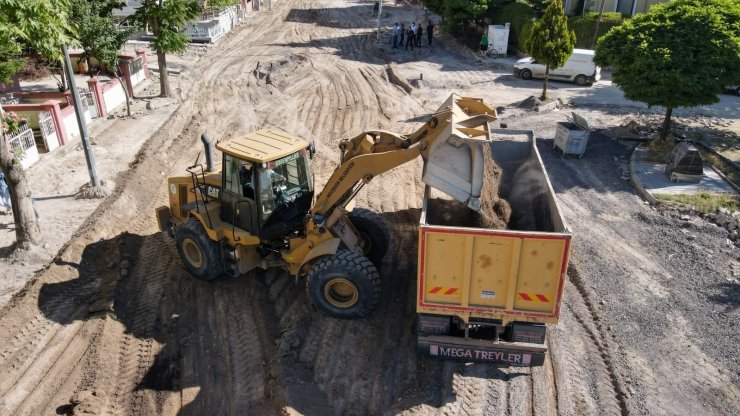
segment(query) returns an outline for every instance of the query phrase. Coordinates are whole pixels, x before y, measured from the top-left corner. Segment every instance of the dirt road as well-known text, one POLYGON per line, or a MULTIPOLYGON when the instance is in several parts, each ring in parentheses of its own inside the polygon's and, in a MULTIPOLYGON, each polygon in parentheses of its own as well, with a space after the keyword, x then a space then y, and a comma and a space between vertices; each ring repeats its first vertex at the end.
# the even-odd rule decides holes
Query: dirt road
MULTIPOLYGON (((560 324, 549 331, 549 354, 544 367, 527 369, 440 362, 415 355, 414 310, 418 208, 421 200, 420 161, 375 178, 358 197, 358 203, 384 213, 395 237, 382 266, 383 292, 378 309, 365 320, 341 321, 320 316, 309 307, 303 286, 273 272, 204 284, 189 277, 177 257, 172 241, 156 231, 153 209, 165 203, 165 177, 182 173, 200 151, 199 135, 203 130, 220 140, 258 127, 275 126, 316 141, 318 153, 313 162, 317 184, 323 184, 336 162, 338 140, 369 128, 408 132, 450 92, 482 97, 497 106, 516 101, 478 86, 491 78, 488 70, 439 45, 402 56, 416 61, 400 65, 405 74, 424 73, 424 86, 409 94, 386 81, 383 64, 402 55, 375 44, 370 2, 336 1, 275 1, 272 13, 261 13, 209 51, 189 75, 193 87, 183 91, 179 110, 145 145, 130 169, 117 177, 115 195, 105 200, 49 266, 0 312, 0 414, 58 414, 72 411, 71 396, 81 403, 73 410, 101 414, 271 414, 548 415, 682 413, 722 414, 739 412, 737 337, 737 286, 721 286, 737 251, 724 245, 719 231, 699 222, 684 228, 645 207, 619 176, 625 149, 607 141, 582 161, 560 161, 542 143, 541 150, 576 238, 571 273, 560 324), (695 238, 683 238, 680 229, 687 229, 695 238), (725 295, 725 304, 710 300, 725 295)), ((523 114, 508 120, 511 126, 535 127, 538 136, 551 137, 558 114, 534 117, 523 114)), ((384 6, 393 19, 423 21, 419 9, 384 6)))

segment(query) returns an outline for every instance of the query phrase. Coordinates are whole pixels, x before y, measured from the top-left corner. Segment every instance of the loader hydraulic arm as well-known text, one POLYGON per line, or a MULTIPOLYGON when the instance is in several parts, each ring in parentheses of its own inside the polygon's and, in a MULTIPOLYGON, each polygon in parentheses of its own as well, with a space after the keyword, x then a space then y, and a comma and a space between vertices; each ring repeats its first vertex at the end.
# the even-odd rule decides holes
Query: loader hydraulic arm
POLYGON ((405 135, 379 130, 367 131, 353 138, 342 140, 339 145, 341 153, 340 163, 317 198, 316 202, 311 210, 311 214, 327 216, 339 205, 345 205, 352 200, 359 190, 376 175, 381 174, 412 160, 421 155, 425 163, 423 181, 478 211, 483 172, 483 162, 480 143, 489 139, 488 122, 496 119, 496 111, 477 98, 460 97, 453 94, 446 101, 421 127, 411 134, 405 135))

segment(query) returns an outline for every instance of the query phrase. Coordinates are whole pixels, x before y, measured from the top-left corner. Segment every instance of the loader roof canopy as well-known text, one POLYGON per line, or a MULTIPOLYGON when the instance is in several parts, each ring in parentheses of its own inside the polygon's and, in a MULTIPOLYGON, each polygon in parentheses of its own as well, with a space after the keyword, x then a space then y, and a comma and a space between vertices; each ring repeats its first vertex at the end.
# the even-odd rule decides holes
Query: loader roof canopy
POLYGON ((242 160, 246 160, 258 163, 262 163, 272 161, 286 156, 308 147, 309 143, 303 140, 283 131, 274 129, 268 130, 258 130, 216 145, 216 148, 225 153, 242 160))

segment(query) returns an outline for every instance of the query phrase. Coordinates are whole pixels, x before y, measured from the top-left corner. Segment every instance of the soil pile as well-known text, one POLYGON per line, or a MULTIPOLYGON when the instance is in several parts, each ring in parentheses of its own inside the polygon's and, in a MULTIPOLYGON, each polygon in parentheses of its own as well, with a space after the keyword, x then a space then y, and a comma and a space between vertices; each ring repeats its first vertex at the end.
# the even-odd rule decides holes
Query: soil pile
POLYGON ((492 156, 490 146, 482 146, 484 155, 484 177, 480 200, 481 204, 481 211, 477 212, 466 207, 466 205, 455 200, 436 198, 430 199, 429 204, 427 221, 431 224, 438 225, 474 227, 492 229, 506 229, 511 216, 511 208, 508 202, 499 196, 499 186, 501 175, 501 168, 497 165, 492 156))
POLYGON ((529 110, 533 110, 545 103, 545 102, 534 96, 531 96, 523 100, 514 104, 516 107, 529 110))

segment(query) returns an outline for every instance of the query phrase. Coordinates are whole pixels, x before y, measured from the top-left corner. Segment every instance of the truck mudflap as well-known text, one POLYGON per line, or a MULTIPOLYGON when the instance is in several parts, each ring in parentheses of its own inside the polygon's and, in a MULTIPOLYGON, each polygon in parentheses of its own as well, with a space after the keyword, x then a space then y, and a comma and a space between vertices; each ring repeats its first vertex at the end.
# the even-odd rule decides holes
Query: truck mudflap
POLYGON ((417 353, 448 360, 471 362, 480 362, 504 364, 510 366, 530 367, 543 365, 547 347, 517 342, 487 341, 439 335, 430 336, 418 335, 417 353))

